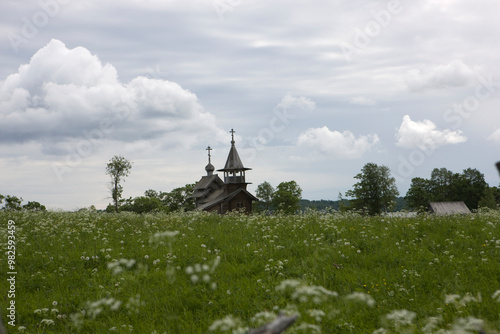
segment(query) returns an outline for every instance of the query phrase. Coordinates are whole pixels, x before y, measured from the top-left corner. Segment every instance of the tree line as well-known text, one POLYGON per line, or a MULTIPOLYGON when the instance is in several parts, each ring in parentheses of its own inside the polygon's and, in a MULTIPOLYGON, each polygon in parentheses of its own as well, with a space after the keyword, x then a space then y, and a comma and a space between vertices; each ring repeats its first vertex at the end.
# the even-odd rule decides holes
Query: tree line
MULTIPOLYGON (((419 212, 428 211, 430 202, 462 201, 472 210, 483 208, 497 209, 500 202, 500 189, 496 187, 490 187, 484 179, 484 175, 476 169, 468 168, 461 173, 454 173, 444 168, 435 168, 431 173, 431 177, 427 179, 416 177, 411 180, 411 185, 404 198, 408 207, 412 210, 419 212)), ((345 196, 354 197, 342 210, 354 209, 364 211, 371 215, 391 211, 396 203, 396 199, 399 194, 395 184, 395 179, 390 174, 389 168, 385 166, 379 166, 373 163, 367 163, 359 174, 354 177, 359 180, 354 186, 354 189, 347 191, 345 196)))
MULTIPOLYGON (((343 198, 341 192, 337 202, 339 211, 347 211, 354 210, 370 215, 376 215, 386 212, 392 211, 397 207, 401 209, 403 198, 409 209, 420 212, 429 210, 429 202, 462 201, 472 210, 483 208, 498 209, 500 202, 500 187, 490 187, 485 180, 483 174, 476 169, 468 168, 461 173, 455 173, 445 168, 435 168, 428 179, 416 177, 411 180, 411 185, 404 198, 400 197, 395 178, 391 176, 390 169, 386 166, 368 162, 354 178, 358 181, 344 194, 351 199, 343 198)), ((146 190, 143 196, 125 199, 122 198, 123 190, 122 184, 130 173, 133 164, 122 156, 115 156, 106 164, 106 172, 110 177, 109 189, 112 201, 105 210, 109 212, 128 211, 137 213, 158 212, 170 212, 180 210, 189 211, 195 209, 195 201, 191 196, 195 183, 176 188, 169 192, 158 191, 151 189, 146 190)), ((302 188, 293 180, 280 183, 275 189, 269 182, 265 181, 257 187, 256 196, 260 201, 253 205, 256 212, 274 212, 278 211, 290 214, 300 211, 303 206, 307 206, 302 199, 302 188)), ((46 211, 46 207, 38 202, 30 201, 22 206, 23 199, 15 196, 0 194, 0 209, 18 211, 22 210, 37 211, 46 211)))
POLYGON ((493 209, 497 209, 500 198, 500 189, 497 187, 490 187, 485 180, 483 174, 476 169, 468 168, 461 173, 455 173, 445 168, 436 168, 432 171, 429 179, 417 177, 412 179, 410 188, 406 194, 405 199, 411 208, 418 211, 424 211, 430 202, 455 201, 463 201, 469 209, 488 208, 493 209))
POLYGON ((30 211, 46 211, 46 207, 38 202, 34 201, 30 201, 26 204, 22 205, 23 199, 24 198, 10 195, 5 195, 0 194, 0 200, 1 210, 12 211, 19 211, 23 210, 30 211))
MULTIPOLYGON (((345 199, 339 193, 339 199, 335 204, 338 211, 348 211, 353 210, 370 215, 376 215, 393 211, 396 207, 400 208, 403 206, 402 201, 411 210, 419 212, 428 211, 430 202, 463 201, 472 211, 481 208, 498 209, 500 202, 500 187, 490 187, 485 180, 483 174, 476 169, 468 168, 461 173, 454 173, 444 168, 435 168, 431 173, 431 177, 427 179, 416 177, 411 180, 411 186, 404 197, 399 197, 399 192, 396 186, 396 180, 391 175, 390 169, 386 166, 380 166, 374 163, 366 163, 360 172, 353 177, 359 181, 353 185, 353 189, 347 191, 345 195, 353 199, 345 199)), ((276 193, 267 181, 258 186, 256 195, 267 210, 282 210, 280 206, 274 201, 278 199, 286 198, 288 202, 296 204, 287 206, 285 212, 292 213, 298 210, 300 206, 300 196, 296 196, 287 186, 279 187, 276 193)))

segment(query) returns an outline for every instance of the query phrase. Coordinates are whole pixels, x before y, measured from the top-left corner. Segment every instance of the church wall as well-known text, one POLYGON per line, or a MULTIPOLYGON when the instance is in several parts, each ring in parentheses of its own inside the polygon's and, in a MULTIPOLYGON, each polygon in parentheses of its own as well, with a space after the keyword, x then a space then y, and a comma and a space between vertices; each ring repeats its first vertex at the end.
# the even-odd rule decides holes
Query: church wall
POLYGON ((252 200, 243 192, 242 192, 238 194, 233 198, 231 200, 228 204, 228 209, 229 211, 238 210, 242 210, 242 209, 247 213, 251 213, 252 211, 252 200))

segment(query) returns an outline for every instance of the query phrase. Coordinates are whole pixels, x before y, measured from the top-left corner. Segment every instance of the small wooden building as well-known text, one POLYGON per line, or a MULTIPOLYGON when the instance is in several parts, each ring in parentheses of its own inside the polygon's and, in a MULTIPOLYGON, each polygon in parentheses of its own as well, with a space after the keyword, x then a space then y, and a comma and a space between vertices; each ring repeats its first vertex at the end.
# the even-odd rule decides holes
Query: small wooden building
POLYGON ((431 202, 429 205, 431 214, 432 213, 434 213, 438 215, 461 214, 470 214, 471 212, 464 202, 462 201, 458 201, 454 202, 431 202))
POLYGON ((223 214, 229 211, 238 210, 248 213, 252 213, 252 202, 259 200, 247 190, 247 183, 245 177, 245 172, 252 169, 244 167, 235 146, 234 135, 234 130, 231 130, 232 137, 231 146, 225 166, 217 171, 223 172, 224 178, 224 182, 217 174, 213 174, 215 168, 211 163, 211 150, 210 146, 207 148, 208 152, 209 163, 205 168, 207 175, 202 177, 195 186, 191 197, 196 199, 196 210, 201 210, 223 214))

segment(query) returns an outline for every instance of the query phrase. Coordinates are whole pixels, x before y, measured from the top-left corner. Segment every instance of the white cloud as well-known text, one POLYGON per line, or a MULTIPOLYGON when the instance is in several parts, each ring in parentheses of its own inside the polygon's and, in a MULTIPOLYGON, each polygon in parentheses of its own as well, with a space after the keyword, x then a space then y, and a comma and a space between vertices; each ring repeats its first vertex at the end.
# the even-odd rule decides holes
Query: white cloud
POLYGON ((287 93, 276 107, 284 110, 299 111, 303 111, 310 112, 316 108, 315 102, 306 97, 300 96, 302 97, 294 97, 291 93, 287 93))
POLYGON ((410 90, 415 91, 422 91, 432 89, 438 89, 468 86, 474 83, 480 69, 477 67, 472 68, 460 60, 454 60, 445 65, 429 66, 425 66, 410 71, 406 78, 406 82, 410 90))
POLYGON ((32 57, 30 63, 20 66, 18 72, 9 76, 0 83, 0 143, 17 143, 42 142, 44 153, 61 154, 62 148, 89 136, 85 134, 100 132, 103 138, 117 141, 130 142, 145 140, 155 140, 161 147, 172 146, 188 147, 202 140, 222 136, 226 133, 217 128, 214 115, 205 112, 195 95, 173 82, 142 77, 137 77, 126 83, 121 83, 114 67, 109 64, 103 65, 98 58, 83 47, 69 49, 60 41, 52 40, 32 57))
POLYGON ((448 129, 442 130, 437 130, 435 124, 429 120, 425 120, 421 122, 413 121, 410 119, 409 115, 405 115, 400 127, 397 132, 396 137, 397 140, 396 145, 407 148, 419 148, 425 150, 434 149, 440 146, 465 142, 467 139, 460 130, 452 131, 448 129))
POLYGON ((488 140, 500 145, 500 128, 495 131, 487 138, 488 140))
POLYGON ((325 126, 318 128, 311 128, 302 133, 298 138, 298 142, 299 146, 307 146, 320 151, 327 155, 334 156, 344 159, 352 159, 359 158, 373 146, 379 142, 379 137, 375 134, 363 136, 356 138, 352 132, 348 131, 344 131, 343 133, 336 131, 331 131, 325 126))
POLYGON ((359 97, 354 97, 349 100, 349 103, 352 104, 356 105, 367 106, 374 105, 375 103, 375 101, 371 99, 367 98, 363 96, 357 96, 359 97))

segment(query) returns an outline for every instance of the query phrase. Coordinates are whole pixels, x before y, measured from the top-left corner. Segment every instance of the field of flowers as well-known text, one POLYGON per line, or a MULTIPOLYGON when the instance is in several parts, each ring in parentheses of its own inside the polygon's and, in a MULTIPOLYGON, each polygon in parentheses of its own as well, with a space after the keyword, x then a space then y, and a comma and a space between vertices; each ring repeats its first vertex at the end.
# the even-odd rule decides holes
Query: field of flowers
POLYGON ((7 221, 14 220, 16 228, 16 315, 15 328, 7 324, 6 312, 8 284, 5 278, 1 280, 3 322, 11 333, 244 333, 274 319, 280 313, 300 316, 287 333, 475 333, 482 328, 488 333, 498 333, 500 329, 500 217, 499 212, 447 217, 421 216, 412 218, 390 217, 363 217, 352 214, 325 214, 313 212, 294 216, 278 215, 274 216, 229 214, 224 216, 200 213, 138 215, 125 213, 104 214, 88 211, 73 213, 55 212, 37 213, 1 211, 0 241, 5 254, 0 259, 1 269, 7 273, 7 221))

